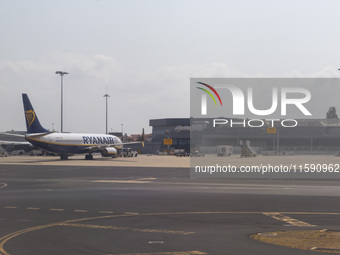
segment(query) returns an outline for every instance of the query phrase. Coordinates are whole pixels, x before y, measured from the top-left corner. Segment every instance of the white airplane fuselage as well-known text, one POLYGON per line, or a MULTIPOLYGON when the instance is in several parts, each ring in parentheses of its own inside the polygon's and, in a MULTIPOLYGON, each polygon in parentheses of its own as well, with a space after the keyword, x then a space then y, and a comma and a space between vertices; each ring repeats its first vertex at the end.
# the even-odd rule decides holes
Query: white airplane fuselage
POLYGON ((25 138, 26 140, 36 146, 48 151, 58 153, 80 154, 84 153, 101 152, 106 151, 111 153, 108 154, 116 154, 117 150, 121 150, 123 147, 121 140, 117 137, 112 135, 102 134, 68 133, 36 133, 32 134, 27 134, 25 138))

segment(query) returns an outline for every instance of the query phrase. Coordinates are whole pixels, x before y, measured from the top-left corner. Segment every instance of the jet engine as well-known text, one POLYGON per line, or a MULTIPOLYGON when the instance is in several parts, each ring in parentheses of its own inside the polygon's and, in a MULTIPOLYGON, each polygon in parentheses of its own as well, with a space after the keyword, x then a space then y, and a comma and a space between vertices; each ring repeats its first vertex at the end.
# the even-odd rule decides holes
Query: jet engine
POLYGON ((117 155, 117 150, 115 148, 110 147, 106 148, 106 149, 101 152, 103 153, 101 153, 103 157, 116 157, 117 155))

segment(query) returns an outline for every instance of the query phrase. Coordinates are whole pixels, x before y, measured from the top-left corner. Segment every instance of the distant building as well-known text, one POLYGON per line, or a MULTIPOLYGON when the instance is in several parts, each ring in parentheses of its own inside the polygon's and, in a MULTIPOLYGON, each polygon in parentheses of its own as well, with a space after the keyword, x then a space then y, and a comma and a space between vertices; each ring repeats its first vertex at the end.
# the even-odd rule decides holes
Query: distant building
POLYGON ((122 138, 123 135, 122 132, 110 132, 107 134, 112 135, 113 135, 119 138, 122 138))
MULTIPOLYGON (((206 149, 204 152, 215 151, 217 145, 231 145, 235 147, 237 152, 241 141, 249 140, 251 144, 258 152, 265 151, 292 151, 296 153, 314 153, 318 154, 340 152, 340 119, 303 119, 297 120, 298 124, 295 128, 286 127, 282 127, 279 121, 274 122, 274 126, 270 121, 265 121, 262 128, 244 127, 241 125, 235 125, 231 127, 227 125, 219 125, 213 128, 213 119, 166 118, 164 119, 154 119, 150 120, 150 126, 152 126, 152 141, 154 145, 160 152, 173 149, 184 149, 190 153, 190 143, 196 146, 195 150, 206 149), (168 146, 164 144, 164 139, 172 139, 172 145, 168 146)), ((236 122, 242 122, 245 120, 239 119, 232 119, 236 122)), ((230 121, 232 118, 226 119, 230 121)))
POLYGON ((158 151, 167 151, 168 148, 173 149, 185 149, 188 153, 190 150, 190 118, 166 118, 164 119, 153 119, 149 122, 152 127, 152 142, 158 145, 158 151), (164 145, 164 139, 172 139, 172 145, 164 145))
MULTIPOLYGON (((309 119, 297 120, 298 123, 296 127, 282 127, 279 120, 272 126, 272 122, 263 120, 264 124, 262 127, 244 127, 240 124, 230 127, 230 118, 227 125, 217 125, 213 128, 213 119, 195 119, 192 124, 191 143, 195 145, 196 149, 208 149, 220 145, 226 145, 239 146, 241 140, 249 140, 252 146, 257 148, 258 152, 263 151, 293 151, 297 153, 316 153, 318 154, 340 152, 340 119, 309 119)), ((244 121, 240 119, 233 119, 235 123, 240 123, 244 121)))

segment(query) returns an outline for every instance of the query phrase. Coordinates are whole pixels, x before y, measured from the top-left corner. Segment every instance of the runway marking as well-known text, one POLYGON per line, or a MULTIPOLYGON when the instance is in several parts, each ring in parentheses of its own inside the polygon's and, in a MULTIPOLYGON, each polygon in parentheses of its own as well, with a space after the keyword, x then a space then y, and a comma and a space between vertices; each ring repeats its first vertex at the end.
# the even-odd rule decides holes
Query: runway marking
POLYGON ((282 214, 289 214, 304 215, 340 215, 340 213, 335 212, 331 213, 327 212, 279 212, 282 214))
MULTIPOLYGON (((20 235, 26 234, 26 233, 39 230, 64 224, 74 223, 78 222, 95 220, 104 219, 116 218, 121 217, 128 217, 151 216, 174 215, 198 215, 221 214, 246 214, 244 215, 251 214, 271 214, 275 213, 280 214, 306 215, 340 215, 340 212, 336 213, 336 212, 331 213, 323 212, 252 212, 230 211, 223 211, 221 212, 175 212, 153 213, 148 213, 132 214, 110 215, 91 217, 63 221, 34 227, 25 229, 11 233, 0 238, 0 254, 5 255, 9 255, 4 249, 4 245, 10 240, 20 235)), ((65 210, 63 209, 54 209, 57 210, 65 210)), ((124 255, 123 253, 119 255, 124 255)))
POLYGON ((119 230, 128 231, 138 232, 153 233, 175 234, 182 235, 186 235, 193 234, 196 232, 190 232, 180 231, 170 230, 150 229, 145 229, 129 227, 123 227, 111 226, 101 225, 81 224, 62 223, 57 225, 62 226, 78 227, 82 228, 101 229, 119 230))
POLYGON ((131 212, 126 212, 123 214, 128 215, 139 215, 139 213, 131 212))
POLYGON ((56 225, 54 224, 48 224, 46 225, 38 226, 26 229, 21 230, 7 235, 1 238, 0 241, 0 252, 4 255, 8 255, 10 254, 6 252, 3 247, 6 242, 11 239, 17 236, 33 231, 38 230, 49 227, 54 226, 56 225))
POLYGON ((64 209, 59 209, 58 209, 53 208, 48 210, 52 211, 64 211, 64 209))
MULTIPOLYGON (((82 219, 69 220, 61 222, 54 223, 42 225, 25 229, 14 232, 4 236, 0 238, 0 254, 7 255, 11 255, 5 251, 4 248, 5 243, 14 238, 18 236, 26 233, 43 229, 55 226, 57 226, 64 223, 70 223, 82 221, 99 219, 112 218, 117 216, 99 216, 101 217, 81 218, 82 219)), ((59 210, 61 209, 56 209, 59 210)), ((123 216, 125 215, 120 215, 123 216)))
POLYGON ((298 220, 284 215, 281 213, 262 213, 265 215, 274 218, 274 219, 288 223, 291 225, 301 227, 316 227, 316 225, 314 225, 301 221, 298 220))
POLYGON ((125 183, 132 184, 141 184, 150 183, 153 181, 149 180, 145 180, 140 179, 136 180, 100 180, 92 181, 90 182, 101 183, 120 183, 127 184, 125 183))
POLYGON ((180 252, 165 252, 147 253, 133 253, 115 254, 106 254, 109 255, 201 255, 208 254, 203 252, 197 251, 182 251, 180 252))
MULTIPOLYGON (((287 215, 285 214, 294 215, 340 215, 340 212, 255 212, 257 211, 249 212, 232 211, 228 212, 213 212, 207 211, 209 212, 174 212, 166 213, 168 212, 162 213, 144 213, 142 214, 134 212, 125 212, 124 215, 130 216, 141 215, 145 215, 143 216, 152 215, 167 215, 171 214, 173 215, 180 214, 178 215, 189 214, 263 214, 267 216, 271 216, 268 214, 278 214, 287 215)), ((112 214, 116 212, 112 211, 97 211, 97 213, 104 214, 112 214)), ((65 209, 57 208, 52 208, 47 210, 51 211, 65 211, 65 209)), ((17 209, 20 207, 14 206, 3 206, 3 208, 8 209, 17 209)), ((33 207, 28 207, 25 209, 30 210, 41 210, 41 208, 33 207)), ((70 209, 76 212, 88 212, 88 210, 82 210, 70 209)))
POLYGON ((74 212, 76 212, 87 213, 89 211, 87 210, 74 210, 74 212))
POLYGON ((141 181, 153 181, 157 179, 158 178, 142 178, 137 180, 141 181))

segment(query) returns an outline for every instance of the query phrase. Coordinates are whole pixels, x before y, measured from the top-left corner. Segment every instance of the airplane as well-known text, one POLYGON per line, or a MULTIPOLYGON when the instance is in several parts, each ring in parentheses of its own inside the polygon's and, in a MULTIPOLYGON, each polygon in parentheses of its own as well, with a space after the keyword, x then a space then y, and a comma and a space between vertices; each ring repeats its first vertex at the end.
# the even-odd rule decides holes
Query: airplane
POLYGON ((117 157, 117 154, 122 150, 124 145, 140 143, 144 146, 144 128, 142 132, 142 142, 130 142, 124 143, 117 137, 113 135, 105 134, 68 133, 62 133, 52 132, 44 128, 40 123, 37 115, 26 93, 22 94, 25 115, 27 131, 25 138, 28 142, 35 146, 47 151, 60 154, 60 160, 67 160, 70 155, 77 154, 85 154, 85 160, 93 160, 93 153, 99 152, 104 157, 117 157))

